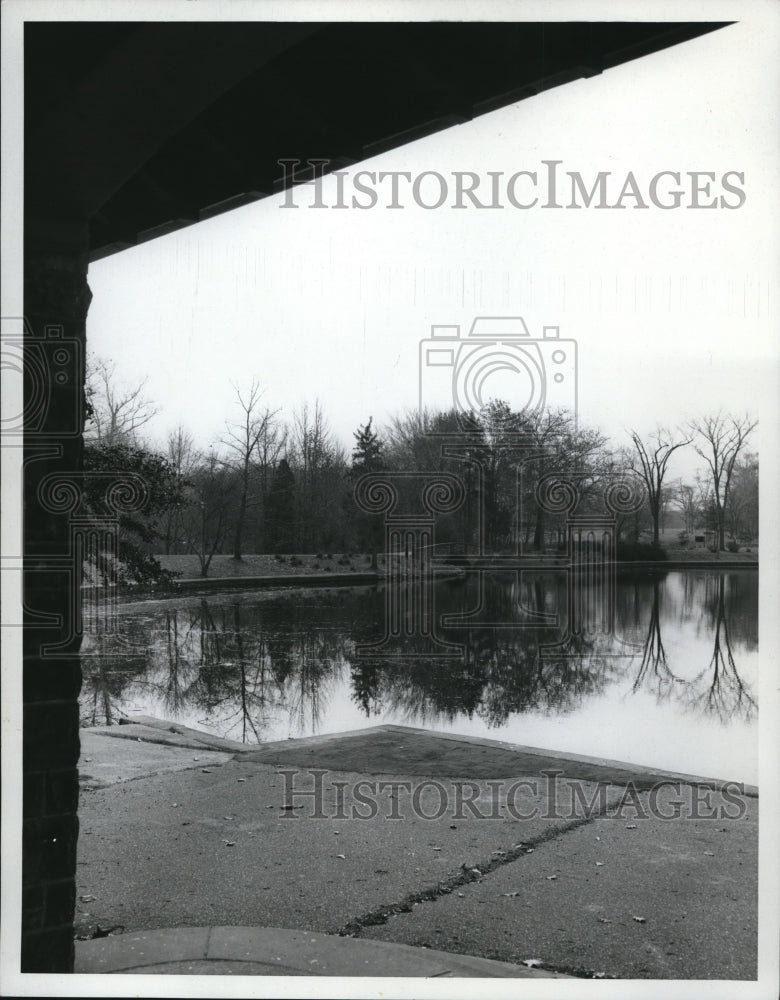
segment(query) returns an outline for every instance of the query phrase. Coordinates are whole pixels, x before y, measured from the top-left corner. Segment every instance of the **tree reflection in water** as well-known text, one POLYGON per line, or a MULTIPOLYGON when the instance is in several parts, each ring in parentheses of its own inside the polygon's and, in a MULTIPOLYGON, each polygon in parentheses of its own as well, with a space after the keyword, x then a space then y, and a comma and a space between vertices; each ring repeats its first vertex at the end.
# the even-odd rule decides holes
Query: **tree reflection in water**
MULTIPOLYGON (((209 597, 148 605, 119 614, 119 634, 86 636, 81 712, 82 725, 115 724, 121 715, 139 710, 203 726, 225 736, 252 743, 290 733, 315 733, 347 697, 362 716, 415 725, 448 725, 463 717, 481 719, 490 729, 504 725, 510 717, 530 712, 568 714, 625 679, 634 694, 646 689, 659 701, 673 699, 690 711, 727 721, 734 716, 750 720, 756 713, 756 699, 737 669, 734 650, 754 651, 757 645, 757 580, 754 573, 702 572, 620 575, 616 607, 617 635, 566 635, 566 577, 558 573, 525 573, 513 582, 499 581, 487 590, 489 620, 506 625, 441 628, 444 639, 462 645, 464 654, 454 657, 422 655, 411 638, 383 658, 355 657, 355 648, 381 636, 384 599, 381 588, 328 589, 209 597), (678 639, 688 630, 701 657, 701 639, 713 642, 710 662, 689 663, 677 640, 668 654, 662 629, 678 639), (556 626, 530 627, 528 610, 556 616, 556 626)), ((436 585, 437 614, 455 614, 472 610, 474 594, 467 580, 452 580, 436 585)))
POLYGON ((737 714, 749 720, 757 712, 757 703, 749 688, 742 680, 737 670, 732 651, 730 635, 729 616, 727 609, 727 591, 730 587, 731 579, 722 575, 706 580, 706 597, 705 606, 711 618, 711 627, 713 634, 713 652, 709 665, 698 674, 691 686, 689 700, 692 707, 715 715, 724 722, 737 714))
MULTIPOLYGON (((664 602, 674 605, 674 596, 656 576, 648 588, 651 597, 642 659, 633 683, 634 692, 644 687, 653 691, 659 701, 675 696, 683 706, 697 714, 715 716, 723 723, 739 716, 749 722, 757 713, 757 702, 749 686, 739 674, 732 649, 732 635, 743 650, 750 653, 757 648, 757 575, 734 571, 681 574, 683 586, 677 609, 670 607, 668 618, 680 625, 692 621, 698 635, 710 637, 713 651, 707 664, 694 673, 687 663, 676 674, 669 665, 661 631, 664 618, 664 602)), ((635 587, 635 621, 642 618, 642 605, 648 603, 635 587)))
MULTIPOLYGON (((652 602, 648 619, 647 631, 644 641, 641 662, 633 683, 633 691, 636 692, 644 686, 651 687, 659 701, 672 696, 674 683, 685 683, 684 679, 675 675, 668 665, 666 653, 662 638, 660 604, 661 581, 657 577, 652 580, 652 602)), ((639 601, 637 601, 637 616, 634 620, 639 621, 639 601)))

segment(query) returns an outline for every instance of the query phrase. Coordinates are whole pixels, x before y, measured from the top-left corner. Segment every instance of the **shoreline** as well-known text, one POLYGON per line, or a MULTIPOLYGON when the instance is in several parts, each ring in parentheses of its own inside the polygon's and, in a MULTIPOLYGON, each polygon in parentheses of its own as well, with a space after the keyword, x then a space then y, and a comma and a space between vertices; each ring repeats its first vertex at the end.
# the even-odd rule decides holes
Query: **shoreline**
MULTIPOLYGON (((347 573, 329 573, 311 572, 220 577, 187 577, 176 580, 172 589, 158 590, 142 588, 129 588, 118 591, 122 599, 169 599, 188 593, 216 590, 220 591, 229 590, 253 589, 360 586, 382 585, 386 580, 385 571, 362 571, 347 573)), ((683 560, 672 559, 665 561, 617 561, 614 566, 618 572, 699 569, 723 571, 734 570, 759 570, 759 560, 683 560)), ((433 566, 436 578, 464 579, 468 571, 465 567, 445 566, 433 566)), ((518 570, 549 572, 566 570, 565 565, 561 564, 542 569, 538 565, 528 566, 519 561, 515 564, 496 567, 499 571, 518 570)), ((82 588, 83 591, 96 591, 102 588, 82 588)))

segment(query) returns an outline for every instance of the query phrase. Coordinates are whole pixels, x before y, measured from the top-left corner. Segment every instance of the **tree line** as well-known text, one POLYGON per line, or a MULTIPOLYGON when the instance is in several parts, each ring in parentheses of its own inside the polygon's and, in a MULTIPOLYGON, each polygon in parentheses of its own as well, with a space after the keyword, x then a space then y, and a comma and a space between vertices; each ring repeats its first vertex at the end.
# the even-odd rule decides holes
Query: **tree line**
POLYGON ((374 565, 384 542, 381 518, 360 511, 353 498, 354 483, 365 472, 398 471, 453 472, 466 484, 464 504, 437 522, 437 540, 449 551, 507 552, 515 545, 538 553, 565 546, 565 517, 541 502, 537 487, 546 476, 574 477, 578 485, 580 512, 603 510, 603 487, 610 477, 631 474, 644 486, 645 502, 637 511, 619 517, 617 528, 624 542, 658 544, 669 511, 677 511, 684 524, 677 541, 684 544, 702 531, 710 531, 713 547, 720 550, 756 539, 758 531, 758 456, 746 447, 757 422, 750 417, 720 412, 676 428, 658 427, 648 435, 631 429, 624 444, 613 444, 596 428, 579 427, 568 411, 513 412, 506 403, 494 402, 468 417, 456 412, 403 412, 378 429, 370 417, 355 430, 351 452, 336 439, 320 403, 304 404, 288 417, 268 405, 259 382, 234 386, 234 404, 223 430, 206 450, 198 448, 190 432, 181 425, 171 432, 163 449, 152 446, 142 432, 157 410, 144 394, 144 384, 123 390, 111 363, 91 357, 88 363, 85 468, 109 472, 135 471, 147 482, 149 498, 143 513, 120 518, 120 548, 127 579, 166 581, 155 555, 195 554, 205 577, 215 554, 229 554, 238 562, 248 553, 371 553, 374 565), (676 450, 692 446, 706 465, 693 482, 670 481, 667 467, 676 450))

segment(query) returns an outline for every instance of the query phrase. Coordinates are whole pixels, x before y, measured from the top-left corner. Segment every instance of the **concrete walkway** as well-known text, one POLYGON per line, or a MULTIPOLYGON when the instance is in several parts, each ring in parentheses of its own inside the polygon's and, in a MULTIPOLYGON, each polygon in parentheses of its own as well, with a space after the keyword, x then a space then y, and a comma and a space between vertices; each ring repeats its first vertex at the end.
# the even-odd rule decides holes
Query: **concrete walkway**
POLYGON ((394 726, 249 748, 154 719, 138 719, 131 725, 84 732, 78 866, 77 931, 84 940, 77 943, 77 970, 185 971, 260 974, 283 973, 305 974, 358 975, 367 963, 372 975, 527 975, 542 972, 591 977, 691 979, 750 979, 756 976, 758 793, 706 778, 669 776, 624 764, 394 726), (210 944, 234 942, 217 954, 210 944))

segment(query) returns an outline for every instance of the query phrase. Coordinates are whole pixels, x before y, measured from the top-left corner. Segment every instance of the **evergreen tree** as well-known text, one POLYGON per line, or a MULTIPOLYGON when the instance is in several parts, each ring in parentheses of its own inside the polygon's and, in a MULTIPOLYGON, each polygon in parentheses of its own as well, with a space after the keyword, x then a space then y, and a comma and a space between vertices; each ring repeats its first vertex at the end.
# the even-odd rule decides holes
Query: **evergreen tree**
POLYGON ((266 501, 265 517, 266 534, 269 550, 278 553, 290 552, 294 550, 295 536, 295 500, 296 484, 295 477, 286 459, 282 458, 274 472, 266 501))
MULTIPOLYGON (((382 471, 385 467, 383 459, 383 443, 372 427, 373 418, 369 417, 368 423, 360 427, 353 434, 356 443, 352 455, 350 474, 353 483, 366 473, 382 471)), ((377 569, 377 548, 381 547, 383 536, 383 526, 380 519, 363 511, 355 511, 357 537, 361 548, 369 549, 371 553, 371 569, 377 569)))
POLYGON ((358 431, 353 433, 356 443, 352 455, 352 473, 355 478, 367 472, 380 471, 384 468, 382 453, 383 449, 382 441, 372 429, 372 416, 367 424, 358 428, 358 431))

